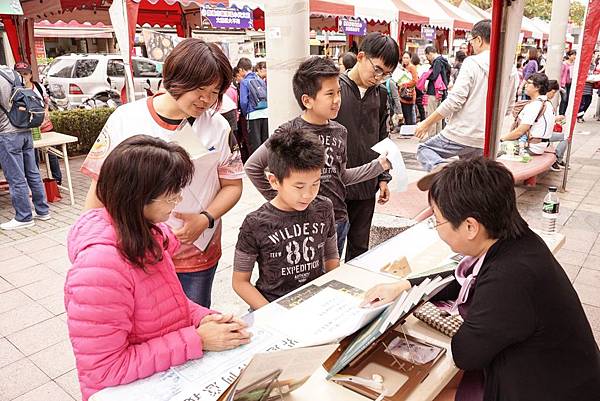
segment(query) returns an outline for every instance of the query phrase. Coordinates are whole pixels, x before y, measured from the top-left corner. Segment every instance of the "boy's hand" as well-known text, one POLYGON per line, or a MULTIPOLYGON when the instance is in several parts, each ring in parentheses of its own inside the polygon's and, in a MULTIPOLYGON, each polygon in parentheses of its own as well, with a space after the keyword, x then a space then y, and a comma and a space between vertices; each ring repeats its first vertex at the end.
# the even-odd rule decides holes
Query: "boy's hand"
POLYGON ((423 139, 427 138, 429 126, 424 120, 416 125, 414 134, 416 138, 423 140, 423 139))
POLYGON ((191 244, 196 241, 203 232, 203 231, 207 229, 209 224, 208 218, 204 215, 193 213, 184 213, 174 212, 173 216, 183 221, 183 226, 180 228, 173 231, 176 237, 184 244, 191 244))
POLYGON ((388 202, 390 197, 390 192, 388 187, 388 183, 384 181, 380 181, 379 184, 379 196, 378 203, 380 204, 384 204, 388 202))
POLYGON ((386 155, 382 155, 378 157, 379 164, 380 163, 384 170, 389 170, 393 168, 391 162, 387 159, 386 155))

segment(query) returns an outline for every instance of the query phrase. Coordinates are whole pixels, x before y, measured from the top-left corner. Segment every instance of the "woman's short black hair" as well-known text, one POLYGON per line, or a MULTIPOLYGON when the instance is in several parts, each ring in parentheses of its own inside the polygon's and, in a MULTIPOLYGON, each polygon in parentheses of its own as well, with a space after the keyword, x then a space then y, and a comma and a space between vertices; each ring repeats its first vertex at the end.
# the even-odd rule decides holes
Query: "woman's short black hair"
POLYGON ((548 78, 545 74, 541 73, 534 73, 527 79, 537 88, 540 95, 544 95, 548 92, 549 84, 548 78))
POLYGON ((325 152, 323 144, 317 135, 307 130, 280 127, 276 131, 269 139, 266 145, 269 150, 268 159, 268 166, 271 173, 281 182, 286 178, 294 171, 302 172, 304 171, 319 170, 323 168, 325 157, 325 152))
POLYGON ((566 52, 566 54, 567 58, 573 55, 576 55, 577 53, 577 51, 575 50, 570 50, 566 52))
POLYGON ((465 52, 460 50, 456 52, 456 54, 455 58, 457 62, 461 63, 465 60, 467 56, 465 52))
POLYGON ((553 90, 558 91, 560 90, 560 86, 557 80, 549 80, 548 83, 548 92, 549 92, 553 90))
POLYGON ((510 171, 500 163, 480 157, 470 159, 460 160, 451 163, 445 168, 441 170, 433 180, 428 195, 430 204, 435 203, 442 215, 455 229, 470 216, 484 226, 490 238, 502 240, 515 239, 523 235, 527 229, 528 225, 518 212, 514 187, 514 180, 510 171))
POLYGON ((397 42, 389 36, 376 32, 367 34, 360 46, 359 51, 364 52, 368 57, 381 59, 386 67, 393 69, 397 67, 399 60, 399 48, 397 42))
POLYGON ((340 74, 339 68, 332 59, 313 56, 304 61, 299 67, 293 77, 292 83, 294 95, 300 107, 304 110, 307 109, 302 102, 302 96, 305 94, 314 99, 322 86, 322 80, 329 78, 338 78, 340 74))
POLYGON ((421 64, 421 61, 419 55, 417 53, 413 53, 411 57, 411 63, 416 66, 421 64))
POLYGON ((341 58, 342 59, 342 63, 347 71, 353 68, 357 61, 357 57, 355 53, 349 51, 344 54, 341 58))

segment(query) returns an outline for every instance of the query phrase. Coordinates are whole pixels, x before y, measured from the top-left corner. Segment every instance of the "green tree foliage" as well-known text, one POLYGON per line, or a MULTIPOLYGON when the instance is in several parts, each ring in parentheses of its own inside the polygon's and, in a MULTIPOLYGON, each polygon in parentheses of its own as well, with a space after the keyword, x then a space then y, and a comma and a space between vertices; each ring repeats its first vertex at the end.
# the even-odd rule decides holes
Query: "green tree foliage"
MULTIPOLYGON (((539 17, 540 18, 548 21, 551 19, 552 7, 552 0, 526 0, 524 11, 524 15, 529 18, 539 17)), ((577 0, 571 1, 569 16, 572 22, 578 25, 582 24, 585 13, 585 6, 577 0)), ((490 8, 492 4, 492 0, 467 0, 472 4, 482 9, 486 10, 490 8)), ((458 6, 462 0, 451 0, 451 2, 458 6)), ((560 0, 564 2, 568 0, 560 0)))
POLYGON ((570 9, 569 16, 572 22, 577 25, 580 26, 583 24, 583 20, 585 15, 586 8, 583 4, 578 2, 579 1, 573 1, 570 6, 570 9))

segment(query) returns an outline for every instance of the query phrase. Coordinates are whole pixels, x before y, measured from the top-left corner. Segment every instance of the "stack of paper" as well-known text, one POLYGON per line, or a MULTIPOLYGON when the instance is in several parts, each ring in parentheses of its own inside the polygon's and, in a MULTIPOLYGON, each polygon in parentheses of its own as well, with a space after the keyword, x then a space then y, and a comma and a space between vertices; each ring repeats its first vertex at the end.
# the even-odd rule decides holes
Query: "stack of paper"
POLYGON ((451 282, 454 280, 454 276, 451 275, 445 278, 438 276, 432 280, 428 278, 423 281, 420 285, 416 286, 405 292, 377 318, 359 334, 338 359, 327 375, 328 380, 344 368, 362 352, 366 349, 389 328, 408 316, 416 306, 430 299, 438 293, 451 282))

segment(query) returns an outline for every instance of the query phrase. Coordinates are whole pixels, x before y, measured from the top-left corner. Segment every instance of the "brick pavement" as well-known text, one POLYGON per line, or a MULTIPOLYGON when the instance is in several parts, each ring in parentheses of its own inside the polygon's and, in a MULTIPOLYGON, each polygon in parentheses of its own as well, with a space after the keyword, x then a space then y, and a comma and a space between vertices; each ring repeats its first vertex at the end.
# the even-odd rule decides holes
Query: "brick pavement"
MULTIPOLYGON (((71 207, 67 198, 50 206, 54 218, 47 222, 38 222, 34 228, 13 232, 0 232, 0 401, 23 401, 34 400, 73 401, 81 398, 77 381, 74 360, 68 338, 63 301, 63 283, 69 264, 66 251, 66 233, 79 214, 90 181, 77 171, 83 159, 73 159, 73 178, 77 206, 71 207)), ((578 292, 597 338, 600 343, 600 187, 600 122, 587 122, 577 126, 568 191, 560 194, 561 203, 560 230, 567 235, 566 244, 557 256, 578 292)), ((232 290, 230 284, 233 252, 239 226, 247 213, 257 208, 263 202, 260 196, 246 180, 241 202, 224 218, 223 253, 213 287, 213 308, 242 314, 246 308, 232 290)), ((547 186, 561 183, 562 173, 550 172, 541 178, 535 188, 520 188, 518 200, 520 211, 532 226, 541 226, 541 205, 547 186)), ((13 213, 8 193, 0 191, 0 222, 11 218, 13 213)))

